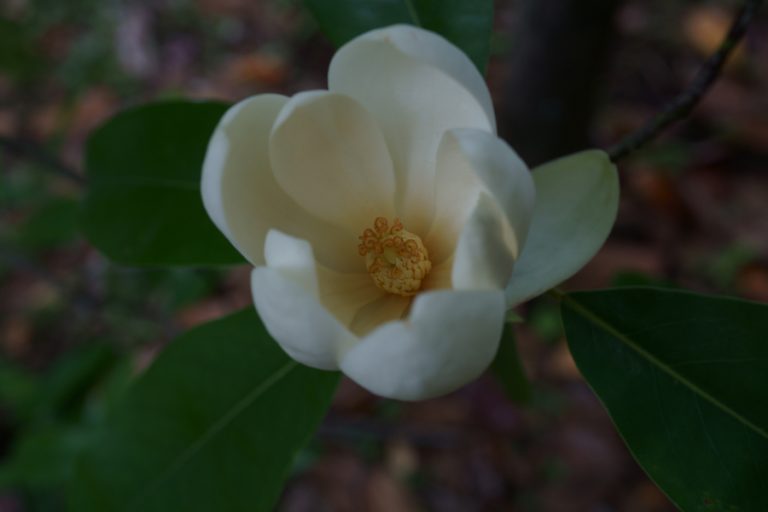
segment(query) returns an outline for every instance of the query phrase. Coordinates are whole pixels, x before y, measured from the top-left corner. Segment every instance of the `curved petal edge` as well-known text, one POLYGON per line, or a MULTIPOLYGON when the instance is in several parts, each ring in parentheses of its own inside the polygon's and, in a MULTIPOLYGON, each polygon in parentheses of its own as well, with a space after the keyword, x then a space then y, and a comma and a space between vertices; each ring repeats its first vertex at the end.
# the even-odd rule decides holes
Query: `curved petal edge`
POLYGON ((436 68, 460 83, 474 96, 484 109, 494 130, 496 126, 495 116, 491 96, 484 79, 476 67, 465 53, 442 36, 434 32, 410 25, 400 24, 366 32, 346 44, 354 44, 361 41, 384 41, 390 44, 403 54, 413 59, 436 68))
POLYGON ((265 251, 268 266, 255 268, 251 275, 252 292, 255 306, 268 332, 291 357, 308 366, 328 370, 338 369, 339 354, 357 342, 357 338, 330 313, 319 301, 317 277, 314 258, 308 242, 271 230, 267 237, 265 251))
POLYGON ((564 157, 545 164, 533 170, 533 177, 536 187, 537 197, 528 238, 518 259, 506 290, 507 306, 511 307, 548 290, 569 278, 584 266, 600 249, 609 235, 617 216, 619 197, 619 182, 617 170, 605 152, 598 150, 588 150, 564 157))
POLYGON ((490 364, 496 353, 501 335, 505 314, 504 295, 502 291, 462 291, 443 290, 420 294, 415 300, 407 320, 386 323, 369 334, 343 356, 340 366, 343 372, 362 386, 378 395, 401 400, 421 400, 449 393, 477 378, 490 364))
POLYGON ((245 99, 230 107, 220 120, 211 137, 204 160, 201 178, 201 193, 204 206, 215 225, 242 254, 254 264, 262 263, 262 251, 268 223, 263 220, 264 212, 247 190, 269 188, 270 182, 274 182, 269 162, 267 142, 273 123, 288 98, 278 94, 263 94, 245 99), (243 134, 247 134, 250 140, 247 144, 243 134), (250 229, 246 229, 243 224, 250 222, 250 229))

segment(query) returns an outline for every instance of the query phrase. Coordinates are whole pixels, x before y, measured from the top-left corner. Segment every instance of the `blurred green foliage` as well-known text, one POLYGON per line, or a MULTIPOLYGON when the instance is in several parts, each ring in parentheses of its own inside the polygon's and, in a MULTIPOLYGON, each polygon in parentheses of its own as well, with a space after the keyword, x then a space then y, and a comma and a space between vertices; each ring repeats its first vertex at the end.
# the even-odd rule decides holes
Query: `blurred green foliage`
MULTIPOLYGON (((135 90, 133 81, 122 69, 115 60, 115 32, 121 21, 118 7, 126 2, 90 0, 76 0, 65 2, 53 0, 31 0, 25 8, 21 20, 0 19, 0 49, 0 67, 11 72, 12 76, 25 85, 33 85, 42 76, 53 74, 71 93, 94 83, 102 83, 127 92, 135 90), (45 36, 50 36, 53 30, 61 27, 76 32, 65 52, 58 48, 52 53, 44 50, 45 36)), ((48 44, 57 44, 49 40, 48 44)))
POLYGON ((46 375, 37 375, 4 361, 0 361, 0 383, 3 391, 0 395, 5 429, 15 434, 13 442, 0 466, 0 489, 7 488, 23 494, 26 510, 61 510, 63 502, 63 485, 71 477, 75 457, 87 439, 89 429, 100 422, 114 397, 120 394, 127 383, 130 374, 127 361, 119 356, 109 344, 95 342, 81 346, 61 357, 46 375))

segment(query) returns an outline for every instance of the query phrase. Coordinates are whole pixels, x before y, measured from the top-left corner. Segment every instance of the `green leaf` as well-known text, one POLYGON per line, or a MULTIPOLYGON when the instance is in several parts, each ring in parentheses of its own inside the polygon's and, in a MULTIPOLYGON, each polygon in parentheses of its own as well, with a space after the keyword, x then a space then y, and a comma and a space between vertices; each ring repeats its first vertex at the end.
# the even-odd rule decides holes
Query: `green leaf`
POLYGON ((508 323, 505 324, 503 333, 498 352, 491 366, 491 370, 496 378, 502 386, 508 398, 517 403, 529 403, 531 399, 531 387, 519 356, 513 326, 508 323))
POLYGON ((338 374, 306 368, 288 358, 268 336, 254 311, 250 309, 193 329, 173 342, 110 412, 106 428, 94 434, 94 440, 79 462, 70 500, 71 509, 84 512, 134 510, 143 512, 181 510, 186 512, 219 510, 252 512, 272 510, 295 455, 314 431, 328 407, 338 379, 338 374))
POLYGON ((749 511, 768 510, 768 496, 765 492, 768 449, 768 306, 735 299, 704 296, 688 292, 647 288, 624 288, 612 290, 564 295, 562 306, 567 338, 576 363, 607 409, 634 456, 645 470, 683 511, 749 511))
POLYGON ((335 45, 340 46, 360 34, 378 28, 401 23, 416 25, 440 34, 464 51, 475 64, 480 71, 484 71, 489 57, 491 34, 493 23, 493 0, 481 0, 470 2, 463 0, 305 0, 305 4, 325 34, 335 45))
POLYGON ((228 105, 222 103, 171 101, 146 105, 122 112, 97 129, 88 141, 86 159, 88 186, 83 213, 83 229, 93 244, 115 261, 135 265, 151 264, 182 265, 243 263, 243 259, 212 223, 204 209, 199 188, 202 165, 209 138, 228 105))

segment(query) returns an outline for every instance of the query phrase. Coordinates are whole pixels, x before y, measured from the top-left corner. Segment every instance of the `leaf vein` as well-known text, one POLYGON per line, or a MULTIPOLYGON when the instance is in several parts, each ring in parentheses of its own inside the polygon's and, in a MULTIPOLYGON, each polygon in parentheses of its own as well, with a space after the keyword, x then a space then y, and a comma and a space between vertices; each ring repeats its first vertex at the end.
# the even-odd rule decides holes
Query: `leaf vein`
POLYGON ((165 470, 151 482, 132 501, 126 509, 135 509, 145 500, 160 486, 172 477, 182 467, 202 450, 205 445, 231 423, 256 400, 298 365, 295 361, 289 361, 278 370, 269 378, 263 381, 250 392, 242 398, 224 415, 207 430, 192 444, 175 458, 165 470))
POLYGON ((717 408, 731 416, 738 421, 764 438, 768 439, 768 432, 722 402, 675 370, 670 366, 655 356, 625 334, 620 332, 607 321, 567 294, 561 298, 578 313, 623 343, 647 361, 686 387, 692 392, 699 395, 717 408))

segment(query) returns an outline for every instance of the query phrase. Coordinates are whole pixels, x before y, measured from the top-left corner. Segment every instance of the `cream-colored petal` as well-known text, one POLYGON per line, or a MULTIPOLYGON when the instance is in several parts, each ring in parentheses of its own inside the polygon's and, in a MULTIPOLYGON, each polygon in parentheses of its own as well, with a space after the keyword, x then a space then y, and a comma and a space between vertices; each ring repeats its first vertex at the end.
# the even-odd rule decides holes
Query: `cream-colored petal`
POLYGON ((282 275, 294 282, 313 296, 318 296, 319 288, 315 260, 311 246, 307 241, 288 235, 272 228, 267 234, 264 248, 266 266, 280 271, 282 275))
POLYGON ((517 261, 511 278, 506 290, 507 302, 510 307, 546 291, 572 276, 595 255, 608 236, 616 218, 619 196, 618 174, 615 166, 603 151, 591 150, 581 152, 552 161, 537 168, 532 173, 536 184, 537 198, 528 239, 517 261))
POLYGON ((512 274, 515 258, 515 237, 498 205, 484 192, 479 195, 477 204, 461 232, 453 258, 451 280, 453 288, 459 290, 503 290, 512 274))
POLYGON ((306 365, 322 369, 338 369, 338 359, 345 350, 357 342, 357 338, 320 303, 317 296, 319 288, 313 254, 308 242, 271 230, 267 236, 265 249, 267 266, 254 268, 251 278, 252 290, 255 306, 268 332, 291 357, 306 365))
POLYGON ((399 296, 394 294, 383 292, 379 297, 358 309, 351 323, 350 328, 356 335, 363 336, 367 334, 375 328, 388 322, 401 319, 406 312, 412 301, 412 298, 399 296))
POLYGON ((505 315, 504 295, 502 291, 445 291, 425 292, 416 297, 407 320, 387 323, 372 332, 346 353, 341 360, 341 370, 362 386, 381 396, 403 400, 421 400, 448 393, 478 377, 491 362, 497 350, 505 315))
POLYGON ((438 151, 438 163, 436 179, 436 214, 426 241, 433 263, 440 263, 450 256, 455 249, 460 234, 477 204, 480 193, 484 191, 498 204, 511 230, 511 250, 514 257, 518 255, 526 239, 535 200, 535 189, 529 169, 512 148, 501 139, 482 130, 470 129, 456 129, 445 133, 438 151))
POLYGON ((357 41, 380 41, 390 43, 402 53, 425 64, 436 67, 461 84, 474 96, 483 108, 495 132, 495 116, 491 96, 485 81, 479 71, 465 53, 439 34, 410 25, 395 25, 388 27, 370 31, 363 34, 348 44, 353 44, 357 41))
POLYGON ((338 251, 338 246, 346 243, 354 247, 355 236, 314 217, 304 210, 279 187, 273 176, 269 156, 268 140, 274 121, 288 99, 281 95, 264 94, 241 101, 228 110, 219 123, 209 143, 203 167, 201 186, 203 204, 214 222, 236 248, 253 264, 258 266, 264 263, 264 241, 268 229, 276 228, 296 236, 312 240, 319 261, 338 270, 360 270, 362 265, 359 256, 352 250, 348 252, 338 251))
POLYGON ((337 358, 342 346, 350 346, 355 343, 355 337, 308 292, 278 270, 265 267, 258 267, 253 270, 251 280, 254 302, 257 310, 268 332, 289 356, 305 365, 320 369, 333 370, 338 368, 337 358))
POLYGON ((424 281, 422 285, 422 291, 429 291, 443 289, 452 289, 452 284, 451 277, 453 266, 453 259, 449 258, 441 263, 433 264, 432 268, 424 281))
POLYGON ((268 232, 265 250, 267 266, 280 271, 282 275, 297 284, 311 295, 343 325, 356 335, 363 335, 379 325, 402 317, 412 299, 389 294, 377 287, 368 273, 351 274, 337 272, 315 263, 310 244, 305 241, 288 236, 276 230, 268 232))
POLYGON ((397 177, 396 186, 397 211, 407 230, 419 234, 426 233, 431 222, 434 204, 434 179, 438 145, 445 131, 455 128, 477 128, 490 132, 494 132, 494 124, 481 103, 465 85, 441 69, 425 62, 402 50, 395 41, 403 38, 377 38, 361 37, 345 45, 335 55, 329 68, 329 90, 353 97, 372 112, 381 127, 388 145, 397 177))
MULTIPOLYGON (((270 156, 276 179, 285 192, 312 214, 328 222, 344 227, 357 236, 379 216, 390 218, 394 216, 395 179, 390 156, 382 133, 373 117, 352 98, 339 94, 315 91, 296 95, 282 109, 275 123, 270 140, 270 156)), ((351 241, 351 248, 338 248, 356 253, 357 238, 351 241)))
POLYGON ((334 271, 318 264, 317 271, 319 290, 318 297, 323 306, 327 309, 343 324, 359 335, 353 324, 353 320, 360 310, 367 305, 376 301, 389 294, 377 287, 368 273, 342 273, 334 271))
POLYGON ((504 141, 484 131, 472 129, 458 129, 445 133, 438 154, 438 172, 436 182, 437 213, 425 242, 433 262, 439 265, 452 258, 451 284, 456 290, 504 289, 512 272, 513 265, 526 239, 535 199, 533 180, 527 166, 504 141))

